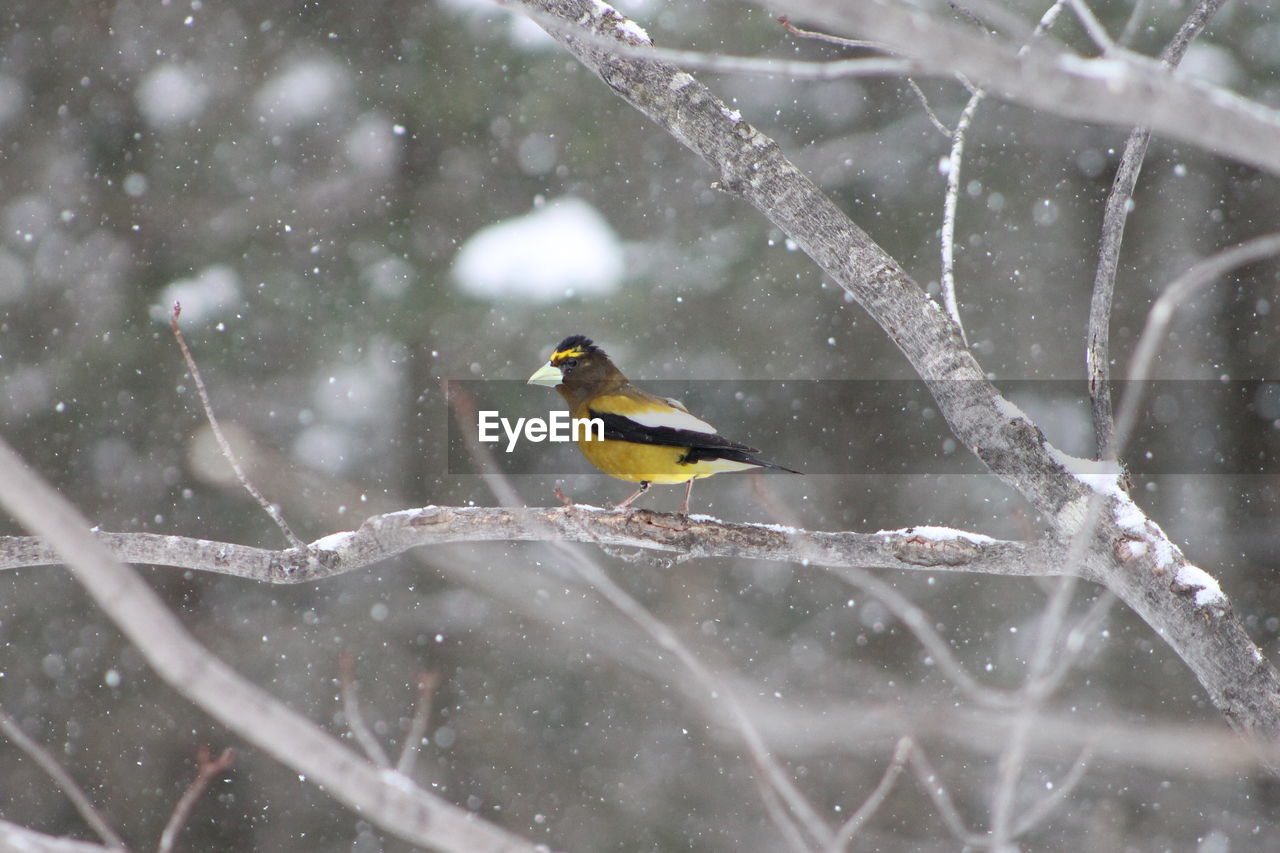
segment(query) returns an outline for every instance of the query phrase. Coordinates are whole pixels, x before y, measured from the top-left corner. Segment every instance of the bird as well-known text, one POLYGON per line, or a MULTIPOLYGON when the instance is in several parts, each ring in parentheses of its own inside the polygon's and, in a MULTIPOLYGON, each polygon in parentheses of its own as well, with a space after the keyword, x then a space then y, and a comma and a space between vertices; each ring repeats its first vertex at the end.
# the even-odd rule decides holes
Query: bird
POLYGON ((759 450, 720 436, 714 426, 691 413, 680 401, 648 393, 630 382, 601 348, 585 335, 570 335, 558 344, 547 362, 528 379, 528 384, 555 388, 569 405, 571 419, 600 419, 603 423, 603 439, 586 429, 577 435, 577 445, 587 460, 605 474, 640 485, 638 490, 614 508, 624 511, 654 484, 687 484, 680 514, 687 515, 694 480, 725 472, 764 468, 799 474, 796 470, 757 457, 759 450))

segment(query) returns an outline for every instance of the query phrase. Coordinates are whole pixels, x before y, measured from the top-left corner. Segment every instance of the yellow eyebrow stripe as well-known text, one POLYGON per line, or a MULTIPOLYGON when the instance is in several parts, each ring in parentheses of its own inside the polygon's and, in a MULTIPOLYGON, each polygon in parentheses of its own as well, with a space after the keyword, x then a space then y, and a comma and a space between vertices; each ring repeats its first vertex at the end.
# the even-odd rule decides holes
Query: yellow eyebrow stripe
POLYGON ((570 349, 558 351, 553 353, 550 358, 551 362, 573 357, 582 357, 586 354, 584 349, 580 347, 575 347, 570 349))

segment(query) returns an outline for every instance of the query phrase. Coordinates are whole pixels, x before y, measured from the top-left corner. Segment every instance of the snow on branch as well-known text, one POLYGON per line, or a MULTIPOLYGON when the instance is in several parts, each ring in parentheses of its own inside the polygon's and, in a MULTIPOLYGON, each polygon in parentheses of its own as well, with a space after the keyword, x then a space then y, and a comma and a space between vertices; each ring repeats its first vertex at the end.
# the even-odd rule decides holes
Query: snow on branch
POLYGON ((1093 59, 1062 50, 1041 49, 1020 56, 1017 45, 892 0, 767 0, 766 5, 778 12, 818 22, 831 31, 872 39, 937 73, 960 74, 970 82, 1005 99, 1068 118, 1129 128, 1137 125, 1269 172, 1280 175, 1280 112, 1194 77, 1176 74, 1156 60, 1120 48, 1093 59))
MULTIPOLYGON (((487 541, 572 541, 612 548, 635 548, 675 554, 679 560, 697 557, 733 557, 794 562, 833 568, 845 567, 964 572, 1017 576, 1055 576, 1064 568, 1041 548, 946 528, 922 527, 872 533, 810 531, 770 524, 729 523, 703 515, 683 516, 640 510, 624 513, 577 505, 557 508, 426 507, 373 516, 356 530, 328 535, 301 549, 276 550, 177 536, 142 533, 95 533, 97 538, 116 558, 129 563, 167 566, 223 574, 276 584, 310 583, 366 567, 416 547, 487 541)), ((0 537, 0 570, 62 563, 58 552, 35 537, 0 537)))

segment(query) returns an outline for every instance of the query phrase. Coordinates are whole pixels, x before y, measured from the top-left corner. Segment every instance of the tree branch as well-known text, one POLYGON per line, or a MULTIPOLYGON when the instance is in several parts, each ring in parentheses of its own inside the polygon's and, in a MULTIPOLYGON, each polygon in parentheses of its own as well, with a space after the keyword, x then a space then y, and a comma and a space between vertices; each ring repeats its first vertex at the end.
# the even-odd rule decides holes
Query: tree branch
POLYGON ((89 797, 80 787, 71 775, 50 752, 25 733, 17 721, 0 707, 0 732, 33 759, 52 779, 102 841, 107 848, 114 850, 127 850, 126 845, 97 810, 89 797))
MULTIPOLYGON (((570 541, 606 546, 650 549, 693 557, 732 557, 805 563, 821 566, 980 573, 1015 576, 1059 576, 1065 569, 1051 558, 1051 543, 1035 546, 955 531, 924 527, 871 534, 811 531, 765 524, 732 523, 697 515, 688 517, 645 510, 615 512, 577 505, 553 508, 427 507, 373 516, 354 531, 331 534, 301 549, 274 550, 170 535, 98 532, 93 535, 117 560, 224 574, 275 584, 311 583, 357 570, 421 546, 488 541, 570 541)), ((0 537, 0 570, 61 563, 60 553, 36 537, 0 537)))
POLYGON ((1270 172, 1280 175, 1280 112, 1203 81, 1170 73, 1167 67, 1133 53, 1089 59, 1061 50, 1040 50, 1019 57, 1016 45, 982 36, 965 27, 920 12, 918 8, 890 0, 767 0, 766 6, 794 17, 807 16, 833 31, 851 31, 889 46, 896 54, 916 61, 937 73, 961 74, 978 86, 1008 100, 1067 118, 1130 127, 1137 125, 1270 172))
POLYGON ((408 841, 441 850, 474 853, 534 853, 536 846, 413 784, 411 780, 367 762, 311 722, 248 681, 199 644, 137 574, 117 561, 90 531, 89 521, 23 463, 7 443, 0 440, 0 503, 23 525, 50 541, 82 585, 167 683, 243 738, 323 787, 325 791, 370 821, 408 841))
POLYGON ((65 838, 46 835, 7 821, 0 820, 0 853, 118 853, 119 848, 65 838))
MULTIPOLYGON (((1127 138, 1104 210, 1098 261, 1091 299, 1086 360, 1097 454, 1101 459, 1116 459, 1121 448, 1113 448, 1114 421, 1111 398, 1109 332, 1116 274, 1128 214, 1151 134, 1149 129, 1141 127, 1132 130, 1127 138)), ((1226 0, 1201 0, 1162 53, 1161 60, 1168 68, 1176 68, 1192 42, 1226 0)))
MULTIPOLYGON (((751 203, 798 245, 883 328, 928 385, 954 434, 998 476, 1033 504, 1062 544, 1083 534, 1082 567, 1064 570, 1100 579, 1143 618, 1190 666, 1214 703, 1240 732, 1270 740, 1280 737, 1280 676, 1249 638, 1212 577, 1195 567, 1119 486, 1117 471, 1103 471, 1052 448, 1039 429, 991 385, 945 312, 864 231, 852 222, 764 136, 691 76, 666 64, 618 57, 592 40, 576 40, 567 26, 554 28, 551 34, 613 90, 705 160, 719 173, 719 186, 751 203), (1090 511, 1091 495, 1101 502, 1099 511, 1090 511)), ((1159 128, 1174 106, 1179 126, 1199 123, 1186 121, 1191 100, 1184 90, 1204 93, 1200 84, 1121 66, 1118 73, 1092 77, 1095 69, 1112 68, 1074 57, 993 54, 999 60, 985 65, 991 45, 962 31, 878 2, 845 4, 826 0, 807 4, 809 11, 824 10, 827 26, 863 25, 870 34, 909 54, 924 52, 914 38, 980 85, 1003 92, 1010 73, 1034 70, 1031 87, 1044 85, 1051 101, 1088 107, 1088 118, 1109 120, 1106 109, 1094 115, 1092 94, 1111 83, 1158 106, 1139 119, 1159 128)), ((599 35, 625 39, 629 22, 610 7, 588 0, 521 0, 524 5, 599 35)), ((1252 151, 1280 170, 1280 117, 1248 107, 1244 113, 1253 117, 1225 131, 1235 151, 1252 151)))

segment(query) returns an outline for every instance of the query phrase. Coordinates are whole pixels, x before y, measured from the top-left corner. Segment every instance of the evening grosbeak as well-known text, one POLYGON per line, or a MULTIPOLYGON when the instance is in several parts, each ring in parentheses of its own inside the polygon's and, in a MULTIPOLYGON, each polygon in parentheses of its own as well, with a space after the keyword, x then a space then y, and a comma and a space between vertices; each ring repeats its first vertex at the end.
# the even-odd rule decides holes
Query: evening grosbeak
POLYGON ((569 404, 571 418, 600 419, 604 426, 602 441, 588 429, 579 434, 577 445, 588 461, 605 474, 641 485, 638 490, 615 508, 626 509, 654 483, 667 484, 688 483, 681 512, 687 515, 693 480, 723 472, 765 467, 797 474, 801 472, 754 457, 758 450, 721 437, 712 425, 691 414, 679 401, 650 394, 633 385, 600 348, 584 335, 565 337, 552 354, 549 361, 529 378, 528 384, 554 387, 569 404))

